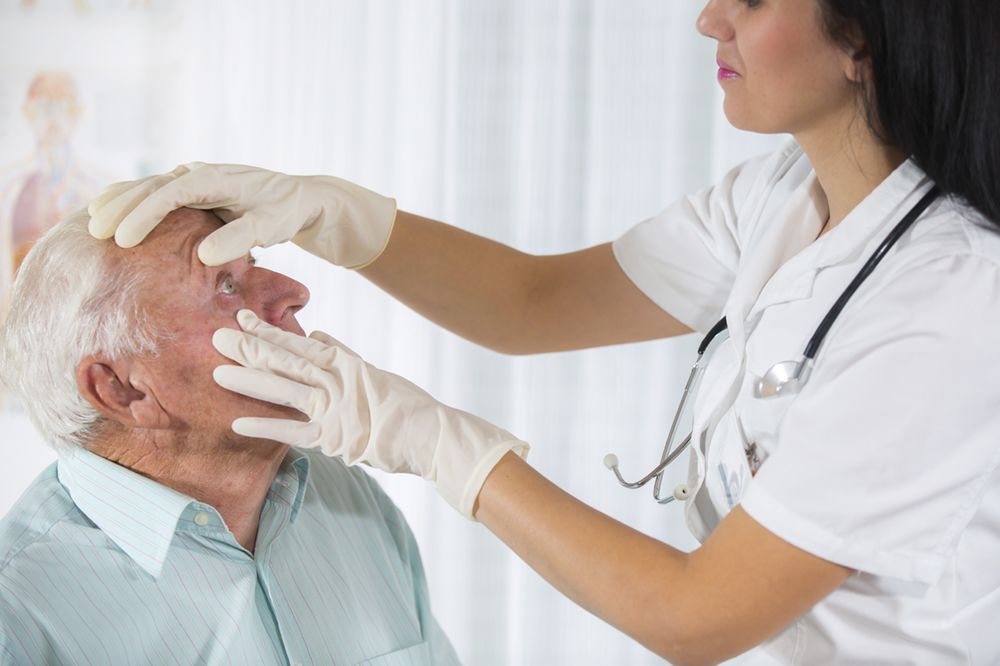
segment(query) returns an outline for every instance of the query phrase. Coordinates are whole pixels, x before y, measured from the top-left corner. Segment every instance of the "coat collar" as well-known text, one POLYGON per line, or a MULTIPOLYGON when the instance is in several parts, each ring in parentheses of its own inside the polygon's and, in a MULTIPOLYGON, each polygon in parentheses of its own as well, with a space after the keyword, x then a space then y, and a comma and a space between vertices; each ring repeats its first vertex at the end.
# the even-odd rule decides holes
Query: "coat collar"
POLYGON ((747 334, 746 325, 751 310, 758 301, 762 291, 776 273, 790 260, 815 241, 828 215, 825 196, 813 172, 774 215, 768 215, 768 219, 758 219, 753 233, 742 250, 739 270, 725 310, 729 331, 736 349, 744 349, 747 334))
MULTIPOLYGON (((931 185, 926 175, 912 160, 906 160, 881 183, 835 228, 820 238, 816 239, 828 215, 827 201, 814 172, 773 221, 761 220, 757 224, 766 226, 757 233, 742 255, 747 265, 746 276, 742 267, 727 312, 731 326, 739 315, 745 323, 770 306, 811 297, 816 275, 826 268, 858 261, 867 256, 931 185)), ((741 337, 733 340, 745 342, 745 326, 737 326, 741 337)))

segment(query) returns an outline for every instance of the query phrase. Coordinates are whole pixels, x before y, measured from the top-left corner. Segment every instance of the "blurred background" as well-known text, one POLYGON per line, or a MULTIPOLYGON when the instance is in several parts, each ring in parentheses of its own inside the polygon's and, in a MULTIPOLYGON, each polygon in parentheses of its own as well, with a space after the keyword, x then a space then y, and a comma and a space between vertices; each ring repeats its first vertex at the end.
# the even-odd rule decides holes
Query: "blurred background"
MULTIPOLYGON (((693 28, 701 2, 643 0, 0 0, 0 317, 15 268, 33 241, 60 217, 81 206, 109 182, 165 171, 187 161, 246 163, 292 173, 337 175, 398 199, 400 208, 452 223, 532 253, 558 253, 607 242, 687 192, 705 187, 745 158, 775 148, 784 138, 740 133, 726 124, 715 74, 715 44, 693 28)), ((436 328, 349 271, 331 267, 291 245, 260 252, 262 263, 306 283, 313 299, 300 318, 306 330, 323 328, 376 364, 413 380, 443 401, 481 415, 534 444, 530 462, 559 485, 602 511, 682 549, 694 547, 677 507, 656 505, 647 492, 622 490, 600 461, 608 451, 618 453, 626 476, 643 475, 656 461, 698 341, 686 338, 562 354, 506 358, 436 328)), ((457 516, 419 479, 376 475, 409 519, 422 549, 435 613, 466 664, 655 664, 661 660, 563 598, 478 525, 457 516)), ((0 386, 0 515, 54 456, 0 386)), ((669 488, 681 478, 680 468, 667 478, 669 488)))

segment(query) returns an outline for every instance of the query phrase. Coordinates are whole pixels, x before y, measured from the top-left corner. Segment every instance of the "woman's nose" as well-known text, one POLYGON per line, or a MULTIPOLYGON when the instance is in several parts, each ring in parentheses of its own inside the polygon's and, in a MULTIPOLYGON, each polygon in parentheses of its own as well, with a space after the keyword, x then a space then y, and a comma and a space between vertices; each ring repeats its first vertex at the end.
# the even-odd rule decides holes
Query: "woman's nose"
POLYGON ((700 13, 696 21, 696 29, 703 35, 721 42, 727 41, 731 36, 731 28, 727 19, 724 13, 724 8, 720 5, 726 0, 709 0, 700 13))

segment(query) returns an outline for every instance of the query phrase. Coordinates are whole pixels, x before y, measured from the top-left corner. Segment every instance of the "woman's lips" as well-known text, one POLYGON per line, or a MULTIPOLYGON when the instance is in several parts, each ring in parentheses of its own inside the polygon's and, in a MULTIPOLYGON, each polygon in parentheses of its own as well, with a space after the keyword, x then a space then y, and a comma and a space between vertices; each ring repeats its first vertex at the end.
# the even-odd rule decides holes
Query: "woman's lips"
POLYGON ((719 59, 717 59, 718 70, 717 77, 718 80, 731 80, 741 78, 741 76, 734 70, 729 67, 726 63, 719 59))

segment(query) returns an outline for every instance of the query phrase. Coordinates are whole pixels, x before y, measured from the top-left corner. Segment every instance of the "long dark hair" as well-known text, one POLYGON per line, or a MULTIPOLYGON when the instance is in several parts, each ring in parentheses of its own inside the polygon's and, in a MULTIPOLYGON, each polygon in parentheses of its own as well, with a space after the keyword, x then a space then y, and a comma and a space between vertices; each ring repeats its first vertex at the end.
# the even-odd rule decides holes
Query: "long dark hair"
POLYGON ((819 0, 826 31, 833 41, 851 49, 863 44, 860 56, 869 58, 872 77, 862 85, 869 125, 882 140, 907 152, 943 191, 964 201, 1000 228, 1000 36, 1000 0, 819 0))

